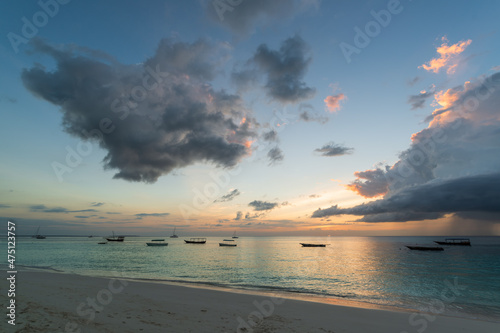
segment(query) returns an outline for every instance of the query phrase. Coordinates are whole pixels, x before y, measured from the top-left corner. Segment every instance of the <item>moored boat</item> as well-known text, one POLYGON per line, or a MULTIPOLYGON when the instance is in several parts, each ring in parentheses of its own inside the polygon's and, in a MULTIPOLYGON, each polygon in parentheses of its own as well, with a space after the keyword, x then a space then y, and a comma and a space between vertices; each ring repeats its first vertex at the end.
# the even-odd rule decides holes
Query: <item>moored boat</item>
POLYGON ((206 242, 206 238, 190 238, 189 240, 185 240, 184 239, 185 243, 190 244, 205 244, 206 242))
POLYGON ((175 232, 176 230, 175 226, 174 229, 173 234, 169 237, 172 238, 178 238, 178 234, 177 236, 175 232))
POLYGON ((224 247, 235 247, 238 245, 235 243, 219 243, 219 246, 224 247))
POLYGON ((165 242, 164 239, 154 239, 150 242, 146 242, 146 245, 149 246, 168 246, 168 243, 165 242))
POLYGON ((305 243, 299 243, 304 247, 326 247, 326 244, 321 244, 305 243))
POLYGON ((467 246, 471 246, 470 239, 468 238, 448 238, 444 240, 446 241, 433 241, 436 243, 440 245, 448 245, 467 246))
POLYGON ((428 251, 444 251, 444 248, 435 246, 405 246, 411 250, 428 251))
POLYGON ((109 237, 106 237, 106 239, 107 241, 122 242, 124 241, 125 236, 115 236, 113 231, 113 235, 109 237))

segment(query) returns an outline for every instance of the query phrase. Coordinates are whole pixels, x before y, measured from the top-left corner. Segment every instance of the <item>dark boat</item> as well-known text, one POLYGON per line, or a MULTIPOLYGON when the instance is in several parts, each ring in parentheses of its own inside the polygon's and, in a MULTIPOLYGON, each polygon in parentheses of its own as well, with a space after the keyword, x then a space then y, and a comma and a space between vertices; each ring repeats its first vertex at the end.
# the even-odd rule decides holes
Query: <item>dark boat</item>
POLYGON ((428 251, 444 251, 444 248, 435 246, 405 246, 411 250, 428 251))
POLYGON ((471 246, 470 239, 466 238, 448 238, 444 240, 446 241, 433 241, 436 243, 440 245, 450 245, 467 246, 471 246))
POLYGON ((326 244, 319 244, 303 243, 299 243, 304 247, 326 247, 326 244))
POLYGON ((39 234, 40 227, 38 227, 38 228, 35 235, 32 236, 32 238, 41 239, 45 239, 46 237, 42 235, 39 234))
POLYGON ((233 234, 232 238, 234 239, 238 239, 240 237, 236 236, 236 230, 233 234))
POLYGON ((115 236, 113 231, 113 236, 111 237, 106 237, 106 240, 109 241, 119 242, 123 242, 125 237, 123 236, 115 236))
POLYGON ((235 247, 238 245, 235 243, 219 243, 219 246, 224 247, 235 247))
POLYGON ((146 242, 146 245, 149 246, 168 246, 168 243, 165 242, 164 239, 154 239, 150 242, 146 242))
POLYGON ((185 243, 190 244, 205 244, 206 242, 206 238, 190 238, 189 240, 185 240, 184 239, 185 243))
POLYGON ((172 238, 178 238, 178 234, 177 236, 175 232, 176 230, 175 226, 174 229, 173 234, 169 237, 172 238))

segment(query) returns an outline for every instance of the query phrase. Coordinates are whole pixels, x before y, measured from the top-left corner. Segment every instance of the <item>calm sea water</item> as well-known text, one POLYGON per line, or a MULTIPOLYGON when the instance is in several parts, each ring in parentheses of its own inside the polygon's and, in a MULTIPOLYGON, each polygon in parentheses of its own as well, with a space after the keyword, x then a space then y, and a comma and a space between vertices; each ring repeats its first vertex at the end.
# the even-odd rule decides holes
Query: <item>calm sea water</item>
POLYGON ((152 237, 127 237, 123 243, 96 244, 101 238, 65 238, 54 237, 41 240, 18 237, 16 255, 17 265, 45 267, 87 275, 109 276, 111 271, 129 277, 202 283, 237 288, 263 289, 316 295, 426 311, 433 311, 458 316, 486 318, 500 322, 500 237, 471 237, 472 247, 448 247, 442 252, 409 251, 404 245, 419 244, 432 244, 436 237, 244 237, 237 240, 238 247, 218 247, 222 237, 207 238, 207 245, 184 244, 183 238, 173 239, 167 238, 168 247, 147 247, 145 243, 152 237), (316 242, 330 244, 325 248, 301 248, 299 242, 316 242))

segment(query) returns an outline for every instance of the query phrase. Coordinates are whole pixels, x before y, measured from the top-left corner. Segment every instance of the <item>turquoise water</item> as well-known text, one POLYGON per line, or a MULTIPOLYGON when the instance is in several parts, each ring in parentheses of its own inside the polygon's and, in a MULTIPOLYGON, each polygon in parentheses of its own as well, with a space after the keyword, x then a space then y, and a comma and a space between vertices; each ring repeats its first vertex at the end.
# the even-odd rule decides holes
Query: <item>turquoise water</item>
POLYGON ((117 273, 126 277, 202 283, 237 288, 262 289, 287 292, 309 294, 446 314, 458 316, 486 318, 500 322, 500 237, 471 237, 472 247, 448 247, 442 252, 430 252, 410 251, 403 245, 420 244, 430 244, 440 237, 290 237, 243 237, 237 240, 238 247, 219 247, 222 237, 207 238, 207 245, 184 244, 183 238, 173 239, 167 238, 168 247, 146 247, 145 242, 157 237, 127 237, 123 243, 96 244, 101 238, 51 237, 44 240, 21 238, 17 240, 16 259, 17 265, 45 267, 81 274, 107 276, 117 273), (330 244, 324 248, 301 248, 299 242, 316 242, 330 244))

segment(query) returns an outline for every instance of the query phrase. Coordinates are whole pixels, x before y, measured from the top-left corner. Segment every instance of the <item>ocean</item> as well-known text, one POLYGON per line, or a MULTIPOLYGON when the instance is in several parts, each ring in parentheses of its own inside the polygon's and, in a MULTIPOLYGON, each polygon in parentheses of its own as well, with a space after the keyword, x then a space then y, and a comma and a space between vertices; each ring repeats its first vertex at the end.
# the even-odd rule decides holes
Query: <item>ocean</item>
POLYGON ((123 243, 97 244, 101 237, 49 237, 43 240, 18 237, 16 247, 16 264, 22 275, 22 266, 49 268, 77 274, 97 276, 116 276, 193 283, 244 289, 273 291, 282 293, 340 299, 418 311, 432 312, 461 317, 485 319, 500 322, 500 237, 470 237, 472 246, 445 246, 445 252, 410 251, 404 246, 417 244, 428 245, 445 237, 241 237, 236 240, 238 247, 218 247, 224 237, 208 237, 205 245, 185 244, 183 236, 177 239, 165 238, 169 245, 165 247, 148 247, 145 243, 156 237, 127 237, 123 243), (327 243, 325 248, 302 248, 300 242, 311 243, 327 243))

